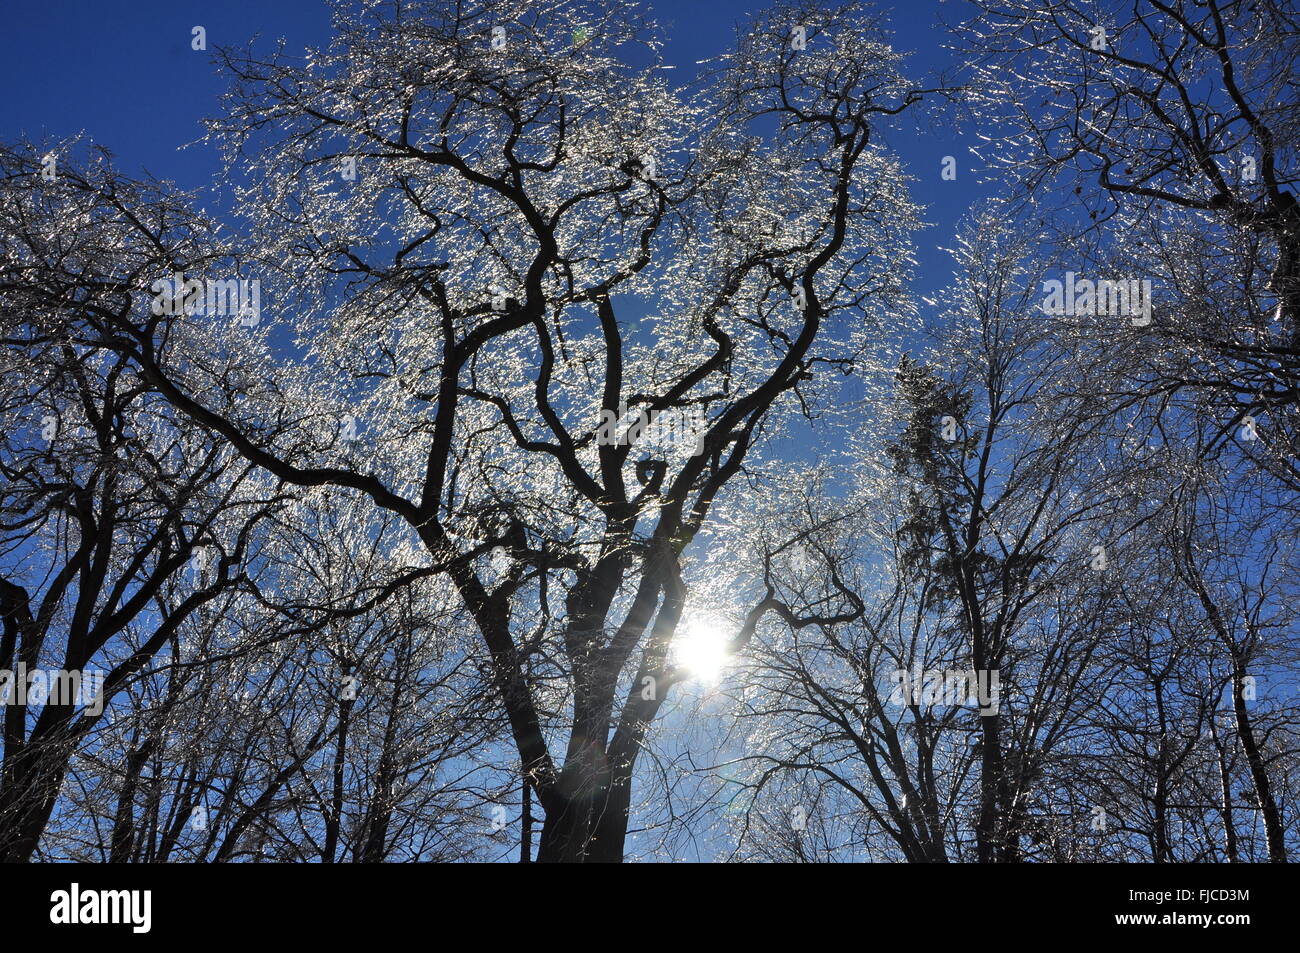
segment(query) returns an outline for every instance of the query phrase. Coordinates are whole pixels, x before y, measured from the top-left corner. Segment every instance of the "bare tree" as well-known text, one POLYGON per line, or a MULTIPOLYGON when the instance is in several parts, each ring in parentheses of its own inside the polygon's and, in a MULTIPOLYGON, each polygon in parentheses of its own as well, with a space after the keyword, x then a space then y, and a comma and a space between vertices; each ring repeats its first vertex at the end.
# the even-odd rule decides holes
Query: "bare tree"
MULTIPOLYGON (((706 522, 714 502, 760 446, 773 416, 817 395, 816 374, 868 357, 873 315, 897 297, 910 215, 895 166, 874 140, 878 126, 919 100, 875 24, 857 9, 786 8, 753 23, 705 96, 687 101, 660 80, 657 63, 632 67, 631 47, 655 42, 627 5, 576 5, 545 12, 494 2, 471 14, 437 5, 371 5, 359 21, 341 13, 337 47, 305 68, 231 52, 224 60, 236 83, 227 117, 212 128, 239 161, 255 140, 270 140, 251 156, 254 249, 284 320, 293 319, 321 377, 267 363, 253 370, 258 396, 233 413, 208 401, 160 353, 155 323, 122 312, 95 315, 94 331, 129 358, 172 405, 282 482, 356 490, 406 521, 459 591, 490 652, 495 680, 529 784, 545 812, 539 860, 620 860, 636 755, 672 681, 667 654, 686 599, 679 556, 706 522), (385 453, 360 461, 341 452, 339 420, 354 413, 385 453), (690 435, 650 456, 642 432, 674 421, 690 435), (644 298, 659 301, 666 315, 646 338, 629 323, 644 298), (495 581, 481 564, 496 549, 510 565, 495 581), (294 437, 266 426, 265 416, 300 422, 294 437), (563 759, 554 761, 547 735, 563 737, 563 759), (544 655, 543 674, 529 676, 532 654, 544 655), (354 186, 341 176, 351 159, 360 173, 354 186)), ((165 268, 193 275, 197 258, 177 252, 165 268)))
POLYGON ((1252 456, 1296 488, 1296 345, 1300 338, 1300 205, 1296 201, 1297 164, 1297 20, 1290 4, 1273 2, 1150 0, 1094 5, 1020 1, 983 5, 962 31, 980 115, 1012 130, 988 143, 987 152, 1014 175, 1022 214, 1049 222, 1067 236, 1090 235, 1097 245, 1099 277, 1137 274, 1156 283, 1158 298, 1149 326, 1137 333, 1149 353, 1129 386, 1134 392, 1163 399, 1186 392, 1220 418, 1224 441, 1246 420, 1252 456))

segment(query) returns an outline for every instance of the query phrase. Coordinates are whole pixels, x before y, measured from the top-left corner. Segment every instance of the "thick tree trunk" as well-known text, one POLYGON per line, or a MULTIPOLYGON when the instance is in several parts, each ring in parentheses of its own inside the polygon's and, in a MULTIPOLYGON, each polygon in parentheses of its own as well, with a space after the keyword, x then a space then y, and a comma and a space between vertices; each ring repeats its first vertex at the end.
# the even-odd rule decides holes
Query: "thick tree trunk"
POLYGON ((553 812, 548 808, 542 831, 537 858, 538 862, 622 863, 630 807, 633 763, 630 757, 622 756, 620 764, 611 764, 611 751, 605 746, 592 742, 580 749, 561 774, 560 789, 564 794, 558 811, 553 812))
POLYGON ((621 863, 624 858, 624 851, 631 800, 631 774, 630 769, 616 773, 609 788, 603 809, 598 816, 590 860, 603 863, 621 863))
POLYGON ((604 749, 595 739, 578 741, 576 746, 571 745, 571 754, 558 780, 553 804, 549 806, 542 829, 537 858, 538 863, 581 863, 591 861, 598 824, 599 807, 603 807, 608 794, 609 774, 604 749))

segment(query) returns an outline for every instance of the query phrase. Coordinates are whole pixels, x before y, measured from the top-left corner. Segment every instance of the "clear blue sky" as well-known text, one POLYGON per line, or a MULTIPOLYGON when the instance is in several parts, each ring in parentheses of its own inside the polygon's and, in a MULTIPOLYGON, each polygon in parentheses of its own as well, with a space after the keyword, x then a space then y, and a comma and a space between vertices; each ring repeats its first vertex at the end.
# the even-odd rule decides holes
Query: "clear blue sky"
MULTIPOLYGON (((0 137, 10 141, 25 136, 38 142, 82 133, 115 153, 120 170, 131 175, 144 170, 190 189, 208 184, 219 163, 213 150, 205 146, 181 147, 201 136, 200 118, 216 114, 223 86, 207 54, 190 50, 191 27, 205 26, 210 50, 220 45, 242 45, 257 36, 263 46, 284 38, 291 53, 329 43, 329 8, 320 0, 9 0, 0 37, 0 85, 8 94, 0 100, 0 137)), ((951 261, 941 248, 949 245, 957 219, 978 195, 968 141, 955 127, 905 125, 891 140, 915 180, 914 192, 934 226, 919 236, 920 270, 915 291, 926 295, 947 282, 951 261), (944 155, 956 156, 960 172, 956 182, 940 180, 940 164, 944 155)), ((730 47, 736 25, 748 13, 762 9, 761 0, 654 0, 649 4, 667 33, 666 61, 677 65, 685 81, 696 68, 694 63, 730 47)), ((943 47, 948 35, 936 24, 941 12, 951 20, 964 13, 960 0, 912 0, 878 4, 895 32, 895 47, 911 53, 911 74, 919 81, 932 71, 951 67, 951 54, 943 47)))

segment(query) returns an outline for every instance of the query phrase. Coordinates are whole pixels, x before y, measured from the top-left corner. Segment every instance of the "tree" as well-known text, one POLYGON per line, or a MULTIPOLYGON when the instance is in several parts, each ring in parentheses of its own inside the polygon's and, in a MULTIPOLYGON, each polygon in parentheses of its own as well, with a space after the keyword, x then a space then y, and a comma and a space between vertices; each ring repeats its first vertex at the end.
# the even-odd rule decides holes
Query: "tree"
MULTIPOLYGON (((239 590, 247 589, 265 529, 287 497, 228 447, 178 414, 147 385, 125 356, 84 337, 71 315, 114 297, 115 268, 138 266, 140 251, 100 217, 106 206, 84 204, 90 182, 46 185, 32 175, 33 161, 7 152, 0 159, 8 187, 0 201, 0 362, 6 385, 0 404, 0 603, 0 668, 4 674, 4 746, 0 777, 0 857, 10 861, 30 858, 53 810, 70 762, 114 699, 191 620, 206 612, 226 612, 239 590), (69 691, 44 694, 52 672, 69 691)), ((137 214, 148 214, 149 191, 135 194, 137 214)))
POLYGON ((924 863, 975 857, 987 863, 1051 854, 1057 831, 1078 807, 1059 797, 1071 755, 1086 734, 1088 711, 1106 692, 1096 659, 1116 614, 1117 571, 1128 528, 1122 516, 1123 471, 1088 464, 1105 449, 1112 434, 1073 389, 1069 351, 1038 312, 1035 234, 1017 229, 995 205, 976 214, 958 243, 956 280, 941 298, 946 308, 922 361, 905 356, 897 372, 895 416, 876 432, 863 434, 854 501, 865 525, 834 546, 818 545, 866 608, 859 617, 811 630, 809 637, 778 629, 765 639, 742 683, 740 716, 768 722, 751 761, 759 765, 758 790, 791 772, 817 786, 823 811, 840 791, 861 817, 849 839, 875 848, 887 837, 900 857, 924 863))
MULTIPOLYGON (((635 762, 647 729, 674 680, 667 654, 686 599, 680 560, 720 495, 753 457, 780 414, 817 395, 816 372, 847 368, 868 353, 873 314, 896 299, 911 215, 896 167, 875 140, 877 127, 918 101, 876 25, 858 9, 782 8, 752 24, 706 94, 687 100, 660 79, 653 32, 624 4, 571 6, 546 12, 495 2, 472 14, 440 5, 370 5, 358 21, 340 12, 336 48, 301 67, 227 52, 223 60, 234 81, 228 112, 211 131, 249 172, 250 249, 283 321, 297 325, 307 362, 295 368, 241 348, 258 399, 232 409, 214 405, 163 358, 155 322, 120 313, 94 315, 93 334, 120 353, 179 411, 284 483, 351 490, 404 519, 457 589, 491 653, 495 684, 529 783, 545 812, 539 860, 620 860, 635 762), (379 454, 350 459, 341 436, 343 418, 354 416, 379 454), (645 431, 676 423, 675 444, 647 452, 645 431), (647 299, 665 313, 639 332, 630 321, 647 299), (481 564, 494 549, 510 563, 497 580, 481 564), (542 702, 555 673, 565 680, 559 705, 542 702), (556 763, 547 737, 560 733, 566 750, 556 763), (805 27, 806 50, 791 44, 795 26, 805 27), (552 672, 530 672, 535 652, 552 672), (652 57, 636 66, 638 44, 652 57)), ((168 248, 167 270, 191 276, 215 262, 213 254, 168 248)))
MULTIPOLYGON (((1220 417, 1222 441, 1235 438, 1244 420, 1252 457, 1295 489, 1297 350, 1300 333, 1300 206, 1295 198, 1298 94, 1292 81, 1299 53, 1295 14, 1288 3, 1178 0, 1082 8, 1069 3, 1016 1, 1008 4, 977 4, 979 13, 961 28, 981 116, 1011 131, 992 138, 986 151, 1012 175, 1022 214, 1051 224, 1067 237, 1091 236, 1097 257, 1074 257, 1074 265, 1094 264, 1099 278, 1136 274, 1154 283, 1159 299, 1141 336, 1149 341, 1131 393, 1165 401, 1186 394, 1220 417)), ((1075 256, 1087 255, 1081 243, 1072 242, 1075 256)))

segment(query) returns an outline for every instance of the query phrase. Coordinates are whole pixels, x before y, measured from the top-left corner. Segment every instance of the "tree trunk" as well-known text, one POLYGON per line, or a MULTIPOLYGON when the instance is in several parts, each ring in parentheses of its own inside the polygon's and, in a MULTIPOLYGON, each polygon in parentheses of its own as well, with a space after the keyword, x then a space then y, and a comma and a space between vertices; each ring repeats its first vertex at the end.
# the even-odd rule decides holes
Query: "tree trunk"
POLYGON ((982 757, 980 787, 980 812, 977 824, 977 856, 980 863, 991 863, 996 861, 999 842, 999 795, 1002 770, 999 730, 999 715, 981 715, 982 743, 982 757))
POLYGON ((324 863, 335 863, 341 827, 344 797, 344 779, 346 764, 346 752, 347 738, 353 701, 345 698, 339 701, 339 727, 333 766, 331 801, 331 808, 327 818, 325 842, 322 851, 322 858, 324 863))
POLYGON ((1215 712, 1210 719, 1211 734, 1217 751, 1221 786, 1222 807, 1221 811, 1225 837, 1225 847, 1228 863, 1239 863, 1239 854, 1232 800, 1231 780, 1225 747, 1219 737, 1215 721, 1219 715, 1215 712))
POLYGON ((1270 862, 1284 863, 1288 860, 1284 844, 1284 828, 1279 810, 1272 794, 1266 767, 1256 741, 1243 694, 1245 675, 1244 665, 1240 659, 1234 659, 1233 692, 1233 703, 1237 729, 1253 780, 1257 802, 1263 816, 1270 862))
POLYGON ((542 829, 537 858, 538 863, 581 863, 593 860, 593 848, 597 830, 598 805, 603 806, 608 796, 609 774, 604 748, 594 739, 578 741, 559 778, 554 800, 555 811, 548 809, 542 829))
POLYGON ((521 824, 520 863, 530 863, 532 859, 532 825, 533 821, 532 814, 531 787, 529 781, 525 778, 522 787, 521 824))
POLYGON ((35 750, 29 745, 23 752, 25 763, 7 779, 14 785, 15 794, 5 797, 3 804, 3 817, 0 821, 0 863, 23 863, 31 860, 51 815, 66 774, 68 760, 58 752, 35 750))
POLYGON ((140 777, 154 746, 154 739, 150 738, 134 750, 127 759, 123 786, 119 796, 113 831, 111 837, 109 862, 114 863, 124 863, 130 861, 135 843, 135 825, 134 820, 135 798, 140 777))

